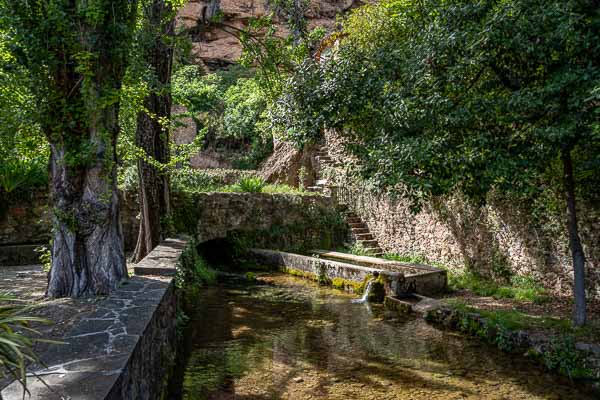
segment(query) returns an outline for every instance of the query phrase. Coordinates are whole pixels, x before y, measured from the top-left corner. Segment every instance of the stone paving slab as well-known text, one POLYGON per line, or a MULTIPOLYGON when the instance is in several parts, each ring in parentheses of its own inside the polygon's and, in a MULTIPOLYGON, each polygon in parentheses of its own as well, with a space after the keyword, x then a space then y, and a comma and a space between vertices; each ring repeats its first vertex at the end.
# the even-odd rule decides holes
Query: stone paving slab
MULTIPOLYGON (((49 301, 41 309, 42 316, 56 310, 58 305, 66 305, 68 321, 59 321, 67 328, 52 338, 61 340, 64 344, 50 344, 40 355, 43 365, 33 365, 29 367, 28 388, 31 393, 24 398, 29 399, 59 400, 68 399, 123 399, 123 390, 133 390, 137 398, 149 399, 156 398, 156 387, 163 384, 162 377, 153 379, 151 373, 162 373, 167 366, 161 358, 167 353, 174 351, 175 335, 175 311, 176 305, 172 277, 157 276, 134 276, 115 292, 107 297, 91 299, 64 299, 49 301), (80 305, 83 312, 73 315, 71 311, 80 305)), ((155 272, 170 267, 172 271, 186 244, 186 240, 167 240, 150 253, 148 260, 143 260, 147 266, 158 265, 155 272)), ((45 286, 45 275, 38 266, 23 270, 15 269, 4 271, 5 288, 17 279, 17 274, 26 272, 32 276, 31 287, 35 290, 27 292, 25 284, 17 285, 17 294, 23 298, 35 298, 45 286)), ((1 390, 2 397, 6 400, 23 398, 23 389, 16 381, 1 390)))

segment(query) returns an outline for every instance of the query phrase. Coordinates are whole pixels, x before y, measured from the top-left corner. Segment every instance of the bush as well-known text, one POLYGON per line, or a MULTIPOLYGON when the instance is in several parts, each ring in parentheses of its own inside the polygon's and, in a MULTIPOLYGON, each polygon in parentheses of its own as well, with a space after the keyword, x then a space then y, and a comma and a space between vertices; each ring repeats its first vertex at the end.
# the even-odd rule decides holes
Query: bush
POLYGON ((263 178, 259 177, 250 177, 248 178, 242 178, 237 186, 241 192, 254 193, 258 193, 262 192, 266 185, 266 183, 263 178))
POLYGON ((37 335, 39 333, 28 326, 32 322, 48 323, 49 321, 39 318, 25 315, 25 313, 31 309, 31 307, 18 302, 15 298, 5 293, 0 293, 0 378, 4 378, 8 377, 16 380, 23 385, 24 390, 26 390, 27 381, 26 364, 30 362, 35 362, 39 361, 32 348, 36 340, 24 335, 21 331, 26 331, 37 335))
POLYGON ((530 276, 512 276, 509 285, 501 285, 489 279, 485 279, 478 275, 471 272, 459 273, 461 274, 449 273, 449 286, 454 289, 466 289, 471 291, 480 296, 488 296, 496 298, 510 298, 518 300, 524 300, 539 303, 547 301, 548 297, 544 288, 540 285, 530 276))
POLYGON ((0 187, 1 191, 8 194, 20 190, 26 190, 45 186, 48 182, 48 176, 47 167, 40 160, 33 160, 11 159, 13 160, 3 161, 0 164, 0 187))
POLYGON ((172 188, 174 192, 201 193, 201 192, 222 191, 229 187, 238 183, 242 180, 256 177, 254 171, 226 169, 199 169, 183 168, 174 170, 171 175, 172 188))

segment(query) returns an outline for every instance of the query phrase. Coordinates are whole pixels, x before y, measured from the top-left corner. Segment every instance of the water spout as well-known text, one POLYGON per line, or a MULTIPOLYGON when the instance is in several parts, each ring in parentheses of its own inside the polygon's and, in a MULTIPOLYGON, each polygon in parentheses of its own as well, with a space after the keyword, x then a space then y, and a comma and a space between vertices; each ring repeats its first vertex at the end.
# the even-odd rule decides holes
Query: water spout
POLYGON ((373 279, 372 279, 367 282, 362 298, 358 299, 352 300, 352 303, 366 303, 368 302, 368 298, 373 284, 375 280, 373 279))

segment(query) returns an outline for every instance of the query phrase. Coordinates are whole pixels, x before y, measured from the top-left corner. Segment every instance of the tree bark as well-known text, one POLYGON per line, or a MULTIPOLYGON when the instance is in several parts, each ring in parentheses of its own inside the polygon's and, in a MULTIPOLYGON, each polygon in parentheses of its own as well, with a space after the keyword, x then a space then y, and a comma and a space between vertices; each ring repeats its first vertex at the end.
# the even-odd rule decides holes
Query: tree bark
MULTIPOLYGON (((148 29, 156 34, 150 46, 146 49, 145 56, 150 67, 154 72, 155 85, 151 85, 151 92, 144 100, 144 110, 138 113, 136 135, 136 145, 145 151, 146 156, 165 165, 169 160, 169 127, 162 125, 170 120, 172 103, 170 88, 173 53, 173 46, 164 42, 164 37, 174 35, 174 21, 171 8, 162 0, 154 0, 147 14, 148 29)), ((146 256, 162 239, 162 230, 161 218, 170 215, 170 195, 168 175, 145 159, 139 159, 138 164, 140 219, 140 224, 137 242, 133 257, 133 262, 138 262, 146 256)))
POLYGON ((573 323, 576 326, 583 326, 586 322, 586 305, 585 282, 585 257, 578 231, 578 225, 576 213, 575 180, 574 182, 573 168, 570 148, 564 148, 561 153, 564 171, 564 186, 566 195, 567 211, 567 222, 569 237, 569 243, 572 256, 574 272, 574 298, 573 323))
POLYGON ((81 141, 92 144, 92 150, 85 157, 91 157, 88 162, 75 162, 71 159, 76 156, 67 141, 51 143, 51 174, 52 178, 51 193, 54 210, 53 216, 54 238, 52 249, 52 266, 49 276, 47 295, 53 297, 105 295, 116 289, 121 282, 128 277, 123 245, 123 238, 119 215, 118 198, 116 183, 116 160, 115 145, 118 132, 117 118, 118 106, 114 105, 104 109, 91 124, 88 137, 84 136, 81 141))

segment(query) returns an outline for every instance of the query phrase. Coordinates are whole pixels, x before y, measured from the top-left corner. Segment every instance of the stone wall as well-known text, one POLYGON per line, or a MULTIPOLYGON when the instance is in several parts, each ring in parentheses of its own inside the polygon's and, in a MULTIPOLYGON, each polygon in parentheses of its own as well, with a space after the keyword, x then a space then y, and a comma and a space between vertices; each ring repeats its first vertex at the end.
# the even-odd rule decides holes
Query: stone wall
POLYGON ((285 184, 296 187, 302 186, 306 188, 314 185, 316 181, 317 177, 316 171, 317 167, 315 159, 316 146, 312 145, 308 145, 301 149, 288 142, 280 141, 275 141, 273 153, 259 165, 259 173, 268 183, 285 184))
MULTIPOLYGON (((457 269, 469 268, 482 274, 494 277, 515 273, 532 276, 556 294, 571 295, 573 275, 564 215, 560 210, 554 215, 547 214, 534 216, 529 204, 524 204, 500 194, 491 195, 486 206, 479 206, 471 203, 459 194, 435 199, 426 204, 419 213, 413 214, 406 200, 370 189, 367 185, 354 183, 343 170, 329 171, 345 193, 351 209, 357 213, 366 224, 385 252, 422 257, 429 262, 438 262, 457 269)), ((580 232, 587 260, 587 288, 590 296, 600 298, 600 210, 596 207, 581 207, 578 214, 580 221, 580 232)), ((327 138, 329 152, 334 159, 348 163, 340 140, 330 131, 327 138)))
MULTIPOLYGON (((60 321, 66 329, 58 339, 62 344, 51 344, 40 356, 43 366, 33 365, 28 368, 31 372, 28 382, 29 396, 23 397, 22 386, 15 381, 2 390, 0 397, 6 400, 27 398, 33 400, 93 399, 102 400, 132 399, 149 400, 164 398, 175 358, 177 341, 176 329, 177 295, 173 277, 175 270, 187 249, 187 240, 170 239, 161 243, 140 263, 147 268, 156 267, 156 274, 149 276, 136 275, 123 284, 119 289, 106 297, 89 300, 91 312, 75 315, 74 320, 60 321), (168 271, 167 276, 158 276, 164 269, 168 271)), ((53 315, 58 316, 65 304, 57 303, 53 315)), ((66 298, 67 303, 75 300, 66 298)))
POLYGON ((386 295, 395 297, 415 293, 423 295, 434 295, 447 290, 447 282, 446 271, 439 270, 435 271, 414 271, 410 272, 410 268, 391 271, 385 268, 369 267, 343 262, 285 252, 260 249, 252 249, 251 253, 260 264, 279 268, 287 272, 295 273, 300 272, 305 277, 324 282, 335 282, 337 278, 345 282, 363 284, 368 277, 379 276, 383 278, 386 295))
MULTIPOLYGON (((0 248, 13 248, 17 245, 24 248, 32 248, 36 246, 20 246, 21 245, 34 245, 47 244, 51 238, 51 216, 47 191, 42 190, 35 192, 31 192, 27 196, 5 202, 0 209, 0 248)), ((136 244, 139 222, 137 218, 139 211, 136 193, 120 192, 120 204, 121 220, 126 251, 132 251, 136 244)), ((0 254, 0 265, 5 264, 2 254, 0 254)), ((15 258, 9 257, 7 261, 15 258)))
POLYGON ((11 199, 0 199, 4 203, 0 207, 0 245, 11 245, 34 244, 47 242, 50 236, 51 226, 49 209, 47 205, 47 193, 44 191, 37 191, 21 195, 17 198, 11 199))
POLYGON ((332 198, 317 195, 303 196, 284 194, 252 193, 202 193, 198 195, 197 205, 198 213, 197 238, 200 243, 216 239, 223 239, 234 233, 244 235, 256 246, 269 248, 290 249, 308 249, 326 246, 327 248, 340 244, 346 237, 346 226, 337 211, 332 198))

